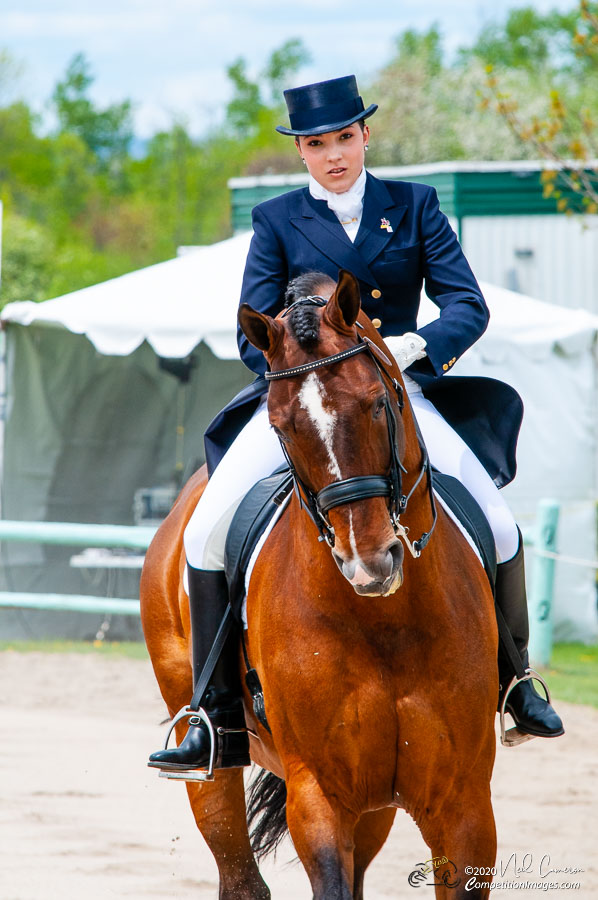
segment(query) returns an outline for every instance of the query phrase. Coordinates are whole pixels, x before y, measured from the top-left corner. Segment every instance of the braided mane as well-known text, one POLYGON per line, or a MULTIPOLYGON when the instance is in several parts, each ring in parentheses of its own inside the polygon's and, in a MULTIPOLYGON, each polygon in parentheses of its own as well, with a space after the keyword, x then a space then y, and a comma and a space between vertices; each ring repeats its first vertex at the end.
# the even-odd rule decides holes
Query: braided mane
POLYGON ((300 304, 291 311, 289 318, 290 329, 292 334, 298 342, 299 346, 307 350, 312 350, 317 344, 319 340, 320 324, 320 318, 318 314, 318 308, 307 304, 300 304))
MULTIPOLYGON (((300 347, 311 351, 319 341, 320 325, 320 319, 316 307, 308 303, 301 303, 290 310, 289 317, 290 330, 300 347)), ((286 305, 290 306, 298 300, 314 295, 318 295, 325 291, 327 296, 334 290, 335 282, 323 272, 311 270, 303 273, 289 282, 285 294, 286 305)))

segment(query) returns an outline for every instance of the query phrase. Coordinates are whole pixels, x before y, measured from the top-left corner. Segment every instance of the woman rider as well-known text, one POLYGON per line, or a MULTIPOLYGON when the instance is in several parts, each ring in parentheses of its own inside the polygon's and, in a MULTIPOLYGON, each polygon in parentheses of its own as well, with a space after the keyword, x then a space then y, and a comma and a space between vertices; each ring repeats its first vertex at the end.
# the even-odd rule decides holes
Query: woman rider
MULTIPOLYGON (((447 218, 440 211, 436 191, 425 184, 377 180, 363 168, 370 134, 366 121, 378 108, 374 104, 365 109, 353 75, 284 91, 291 127, 276 130, 293 138, 309 174, 309 186, 266 201, 253 209, 253 235, 244 275, 241 300, 274 317, 283 307, 287 283, 314 269, 336 282, 339 267, 351 271, 359 280, 362 304, 398 361, 433 466, 461 480, 482 508, 493 532, 497 555, 496 598, 526 668, 528 624, 521 534, 498 488, 513 479, 514 451, 521 418, 521 400, 509 386, 486 378, 441 378, 486 329, 489 310, 447 218), (437 320, 419 329, 416 320, 422 283, 441 313, 437 320)), ((269 425, 266 405, 265 358, 239 331, 240 357, 259 377, 214 420, 206 436, 206 449, 212 476, 184 534, 193 639, 194 679, 198 680, 228 601, 223 559, 225 537, 234 511, 249 488, 284 462, 279 440, 269 425)), ((219 766, 228 767, 250 764, 237 665, 237 640, 231 636, 219 657, 201 704, 214 727, 232 731, 219 736, 219 766)), ((527 680, 515 686, 506 704, 521 732, 550 738, 563 734, 562 721, 527 680)), ((153 753, 149 764, 169 771, 206 767, 210 748, 207 726, 192 723, 180 747, 153 753)), ((499 653, 499 674, 502 687, 510 682, 514 667, 499 653)))

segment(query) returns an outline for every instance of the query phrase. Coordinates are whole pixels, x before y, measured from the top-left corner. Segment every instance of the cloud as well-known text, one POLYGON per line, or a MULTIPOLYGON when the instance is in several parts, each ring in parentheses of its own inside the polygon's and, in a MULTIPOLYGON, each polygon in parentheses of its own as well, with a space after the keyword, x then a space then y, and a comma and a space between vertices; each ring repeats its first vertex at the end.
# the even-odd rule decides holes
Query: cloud
POLYGON ((0 13, 0 33, 2 40, 63 37, 81 37, 88 38, 95 33, 109 31, 113 33, 148 31, 158 32, 165 20, 164 14, 157 13, 141 16, 133 13, 52 13, 48 12, 36 13, 18 13, 0 13))
MULTIPOLYGON (((423 31, 438 21, 448 53, 473 40, 481 25, 491 19, 504 18, 509 7, 525 5, 529 0, 407 0, 379 0, 373 5, 360 0, 300 0, 296 4, 271 0, 103 0, 59 0, 0 0, 0 45, 27 64, 26 86, 28 99, 39 108, 75 53, 84 52, 96 77, 91 94, 102 105, 130 98, 135 102, 137 127, 144 134, 150 133, 155 122, 166 128, 174 116, 187 115, 195 130, 221 114, 231 89, 224 70, 240 55, 247 60, 252 78, 259 74, 273 49, 292 37, 301 37, 312 54, 312 63, 297 76, 304 83, 354 72, 362 85, 391 58, 395 37, 408 27, 423 31)), ((534 0, 537 9, 570 8, 572 0, 534 0)))

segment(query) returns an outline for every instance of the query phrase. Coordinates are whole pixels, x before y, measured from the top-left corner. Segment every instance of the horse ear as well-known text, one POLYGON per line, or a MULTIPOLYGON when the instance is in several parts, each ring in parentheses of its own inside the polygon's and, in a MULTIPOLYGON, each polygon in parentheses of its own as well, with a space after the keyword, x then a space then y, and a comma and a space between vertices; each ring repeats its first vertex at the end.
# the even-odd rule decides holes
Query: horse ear
POLYGON ((271 352, 277 340, 280 330, 280 325, 271 317, 254 310, 248 303, 241 303, 238 314, 238 321, 241 329, 249 341, 257 348, 266 353, 271 352))
POLYGON ((340 269, 336 290, 329 301, 325 311, 325 315, 332 325, 343 330, 354 325, 360 310, 361 299, 358 280, 350 271, 340 269))

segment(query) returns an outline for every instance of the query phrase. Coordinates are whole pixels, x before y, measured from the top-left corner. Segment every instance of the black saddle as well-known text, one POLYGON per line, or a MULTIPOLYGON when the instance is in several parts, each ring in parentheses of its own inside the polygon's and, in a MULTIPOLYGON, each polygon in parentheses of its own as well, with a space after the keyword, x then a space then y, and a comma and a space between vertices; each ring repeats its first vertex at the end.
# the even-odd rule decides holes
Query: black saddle
MULTIPOLYGON (((285 466, 278 469, 270 476, 256 483, 245 496, 238 508, 230 525, 225 548, 225 571, 228 583, 231 606, 235 617, 240 620, 245 591, 245 579, 249 561, 258 541, 280 505, 293 489, 293 480, 289 469, 285 466)), ((480 507, 468 491, 457 479, 433 470, 433 486, 440 497, 453 512, 472 539, 480 554, 490 583, 494 591, 497 561, 494 538, 487 520, 480 507)))

